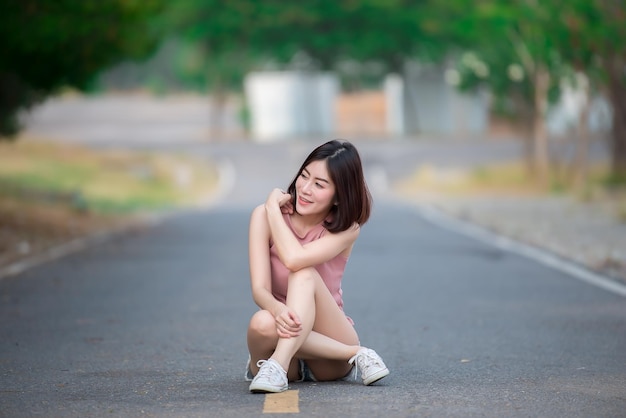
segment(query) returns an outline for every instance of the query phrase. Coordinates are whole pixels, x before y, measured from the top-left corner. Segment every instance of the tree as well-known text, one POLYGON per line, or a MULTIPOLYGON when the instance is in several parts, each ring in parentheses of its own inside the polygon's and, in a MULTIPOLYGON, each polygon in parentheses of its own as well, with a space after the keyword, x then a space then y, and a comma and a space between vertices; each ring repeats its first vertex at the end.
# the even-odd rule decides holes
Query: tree
MULTIPOLYGON (((570 1, 550 0, 518 0, 507 2, 496 1, 452 0, 445 2, 433 1, 430 5, 432 16, 448 16, 448 25, 430 24, 439 39, 449 40, 443 43, 447 50, 473 50, 488 69, 488 76, 480 76, 471 65, 460 69, 463 75, 461 87, 468 88, 485 83, 498 99, 518 98, 518 109, 528 109, 532 117, 531 147, 530 152, 532 172, 545 182, 549 161, 545 120, 545 109, 550 100, 558 97, 561 80, 575 72, 583 73, 579 80, 589 80, 591 90, 603 91, 611 102, 613 110, 611 149, 613 178, 626 179, 626 0, 574 0, 570 1)), ((579 145, 579 164, 586 164, 584 155, 586 144, 584 139, 579 145)), ((584 138, 586 127, 582 115, 579 136, 584 138)))
POLYGON ((146 57, 158 44, 160 37, 160 28, 156 18, 163 8, 162 0, 111 0, 103 1, 69 0, 48 1, 44 0, 5 0, 0 7, 0 104, 0 138, 15 134, 19 129, 18 113, 64 86, 71 86, 85 90, 99 71, 123 59, 140 59, 146 57))
POLYGON ((226 90, 241 85, 246 73, 252 70, 266 67, 269 61, 276 68, 284 68, 294 65, 301 69, 303 61, 307 70, 336 70, 339 63, 347 59, 374 60, 384 63, 387 68, 400 68, 406 56, 410 55, 419 36, 415 5, 424 2, 407 0, 379 1, 375 0, 357 1, 306 0, 297 2, 240 0, 225 2, 213 0, 181 0, 170 4, 169 15, 177 33, 198 51, 202 61, 202 65, 197 65, 194 73, 205 77, 212 92, 213 108, 219 110, 223 103, 226 90))
POLYGON ((446 48, 450 52, 461 50, 466 53, 457 52, 459 59, 460 88, 473 88, 479 85, 487 85, 498 103, 507 101, 514 104, 513 110, 529 121, 530 132, 527 153, 531 173, 543 184, 547 183, 549 167, 548 140, 545 119, 551 91, 557 88, 565 68, 554 40, 561 29, 555 25, 559 10, 555 1, 517 0, 506 2, 494 0, 477 2, 473 0, 455 0, 442 5, 432 2, 433 14, 441 13, 439 9, 444 8, 444 13, 458 18, 448 19, 455 23, 439 29, 450 39, 446 48))
POLYGON ((563 5, 562 23, 566 31, 561 43, 562 52, 575 68, 585 74, 594 88, 604 92, 610 100, 613 112, 611 142, 611 169, 613 178, 622 182, 626 181, 626 0, 573 0, 563 5))

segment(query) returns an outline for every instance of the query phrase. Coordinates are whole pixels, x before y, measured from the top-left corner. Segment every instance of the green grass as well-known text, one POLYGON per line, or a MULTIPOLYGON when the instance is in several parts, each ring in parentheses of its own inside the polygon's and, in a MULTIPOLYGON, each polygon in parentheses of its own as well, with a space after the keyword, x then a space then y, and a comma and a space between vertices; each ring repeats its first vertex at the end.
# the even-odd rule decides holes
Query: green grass
POLYGON ((126 213, 157 210, 196 204, 213 192, 217 182, 216 171, 206 162, 179 155, 169 155, 115 151, 97 152, 81 147, 48 143, 31 140, 19 140, 14 143, 0 143, 0 197, 17 198, 26 202, 63 203, 78 210, 102 213, 126 213))
POLYGON ((473 169, 442 168, 429 165, 423 165, 417 168, 414 173, 398 185, 399 189, 404 192, 419 192, 453 196, 461 196, 485 193, 494 194, 532 194, 540 192, 537 188, 529 179, 524 166, 518 163, 507 163, 495 165, 483 166, 473 169))
POLYGON ((570 196, 582 202, 602 202, 613 208, 618 218, 626 223, 626 179, 616 179, 610 176, 609 167, 605 164, 597 164, 589 167, 587 181, 584 185, 574 185, 563 170, 552 172, 546 184, 539 184, 531 175, 525 164, 519 160, 512 162, 488 165, 469 170, 450 169, 424 165, 417 168, 412 175, 397 185, 398 191, 409 195, 440 196, 454 197, 486 195, 497 196, 536 196, 559 195, 570 196))

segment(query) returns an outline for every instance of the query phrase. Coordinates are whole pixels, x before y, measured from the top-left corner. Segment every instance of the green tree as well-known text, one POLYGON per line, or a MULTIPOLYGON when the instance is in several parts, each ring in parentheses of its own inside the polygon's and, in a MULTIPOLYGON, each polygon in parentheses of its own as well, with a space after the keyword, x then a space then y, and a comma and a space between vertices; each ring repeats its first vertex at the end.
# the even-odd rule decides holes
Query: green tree
MULTIPOLYGON (((429 6, 430 19, 426 26, 440 42, 444 49, 452 53, 464 50, 474 51, 477 59, 460 60, 461 88, 471 88, 483 83, 488 86, 499 102, 516 103, 514 110, 530 116, 531 140, 528 153, 533 173, 545 182, 548 169, 549 159, 545 123, 545 113, 548 103, 558 97, 560 82, 578 72, 584 74, 577 80, 589 80, 589 93, 600 90, 610 99, 613 110, 613 128, 611 140, 612 170, 614 177, 626 179, 626 0, 574 0, 570 1, 552 0, 516 0, 508 2, 497 1, 454 0, 439 2, 433 0, 429 6), (447 16, 446 24, 436 23, 435 16, 447 16), (480 67, 483 63, 488 70, 486 76, 480 67)), ((579 154, 576 162, 580 171, 585 172, 587 139, 586 112, 590 109, 584 108, 578 135, 582 139, 578 145, 579 154)), ((578 86, 585 89, 584 83, 578 86)))
POLYGON ((417 6, 424 1, 398 0, 385 1, 375 0, 356 1, 306 0, 298 2, 239 0, 224 2, 213 0, 182 0, 171 4, 168 15, 177 33, 198 52, 191 62, 193 67, 192 77, 198 80, 204 77, 212 93, 213 107, 218 113, 224 102, 226 91, 240 86, 246 74, 251 70, 267 68, 269 62, 273 68, 302 67, 304 62, 307 70, 336 70, 340 62, 350 59, 362 61, 371 60, 381 63, 387 68, 401 69, 404 59, 415 50, 415 43, 419 36, 417 6))
POLYGON ((527 121, 530 128, 527 154, 530 170, 542 184, 547 181, 549 168, 548 139, 545 119, 551 90, 558 88, 559 81, 566 68, 563 64, 555 39, 561 29, 555 25, 559 11, 555 0, 536 1, 532 0, 515 0, 507 2, 492 0, 477 2, 473 0, 454 0, 443 5, 433 1, 431 11, 432 15, 443 14, 450 16, 451 25, 436 27, 442 33, 437 37, 443 40, 444 49, 459 56, 460 87, 468 89, 481 85, 487 85, 498 103, 508 103, 511 109, 527 121))
POLYGON ((156 18, 163 9, 162 0, 108 0, 104 1, 82 0, 5 0, 0 7, 0 106, 0 137, 8 137, 19 131, 18 116, 20 112, 64 86, 71 86, 85 90, 99 71, 121 60, 130 58, 137 59, 146 57, 158 44, 160 37, 160 26, 156 18))
POLYGON ((566 33, 560 40, 560 51, 577 71, 584 73, 590 84, 590 89, 604 92, 612 104, 611 164, 612 176, 617 180, 626 182, 626 0, 574 0, 562 4, 561 20, 566 33))

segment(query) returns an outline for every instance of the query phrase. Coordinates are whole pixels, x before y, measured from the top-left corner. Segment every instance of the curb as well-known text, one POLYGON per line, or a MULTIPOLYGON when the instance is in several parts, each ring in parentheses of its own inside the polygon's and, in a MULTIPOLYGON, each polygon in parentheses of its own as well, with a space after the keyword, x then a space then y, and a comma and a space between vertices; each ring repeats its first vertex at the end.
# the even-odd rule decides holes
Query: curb
POLYGON ((51 247, 44 251, 31 256, 29 256, 0 268, 0 281, 8 277, 19 274, 29 269, 50 261, 54 260, 79 251, 94 245, 100 244, 111 239, 122 235, 138 228, 152 227, 163 221, 167 215, 163 216, 149 216, 127 225, 116 227, 74 239, 65 243, 51 247))
POLYGON ((476 224, 461 220, 431 206, 423 205, 416 206, 419 214, 427 221, 442 228, 461 234, 506 251, 518 254, 592 285, 626 298, 626 286, 617 282, 609 277, 593 271, 572 261, 564 259, 548 251, 529 245, 517 240, 498 234, 476 224))
MULTIPOLYGON (((42 264, 99 244, 137 229, 142 228, 154 227, 170 217, 194 208, 184 208, 179 210, 143 216, 139 220, 128 225, 119 226, 75 239, 50 248, 42 252, 9 264, 0 268, 0 280, 19 274, 27 270, 42 264)), ((226 159, 217 163, 218 173, 218 186, 216 191, 201 207, 206 208, 212 207, 218 202, 233 188, 236 177, 235 169, 232 163, 226 159)))

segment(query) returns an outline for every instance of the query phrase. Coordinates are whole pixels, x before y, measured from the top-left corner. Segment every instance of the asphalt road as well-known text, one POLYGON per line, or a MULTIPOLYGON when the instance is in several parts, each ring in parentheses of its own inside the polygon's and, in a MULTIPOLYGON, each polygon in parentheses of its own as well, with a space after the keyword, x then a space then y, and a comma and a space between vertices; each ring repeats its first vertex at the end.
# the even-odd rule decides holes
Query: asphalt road
MULTIPOLYGON (((249 291, 247 256, 247 224, 250 211, 280 178, 287 184, 293 169, 308 150, 308 145, 249 147, 238 145, 213 148, 207 155, 230 165, 228 188, 212 208, 172 216, 156 226, 140 229, 0 281, 0 417, 138 417, 255 417, 263 415, 265 395, 249 395, 243 373, 246 358, 245 333, 248 318, 255 310, 249 291)), ((372 388, 353 382, 292 384, 291 390, 298 390, 300 416, 376 417, 449 416, 528 417, 626 417, 626 304, 624 298, 581 282, 515 254, 506 252, 427 222, 416 209, 383 194, 384 175, 370 176, 376 199, 374 215, 363 230, 346 272, 344 291, 346 312, 355 319, 363 344, 378 350, 393 373, 372 388)), ((367 172, 381 172, 379 162, 391 150, 388 146, 378 152, 363 145, 367 172)))
MULTIPOLYGON (((221 165, 223 190, 211 208, 177 214, 154 226, 141 228, 0 281, 0 417, 262 417, 267 396, 249 394, 243 376, 246 357, 245 332, 248 319, 256 309, 250 296, 247 257, 247 223, 252 208, 263 200, 271 187, 285 187, 312 144, 301 140, 285 144, 252 145, 242 141, 211 143, 198 139, 172 141, 172 132, 154 137, 161 125, 133 121, 130 131, 120 118, 132 114, 115 101, 118 120, 106 120, 96 126, 76 123, 86 118, 76 113, 87 110, 100 119, 104 113, 87 106, 75 106, 60 119, 49 118, 34 124, 39 133, 74 133, 78 141, 94 147, 127 147, 191 153, 221 165)), ((626 417, 626 299, 525 258, 428 222, 418 209, 389 195, 388 183, 410 173, 418 163, 467 165, 519 156, 519 143, 372 141, 359 144, 376 202, 373 217, 363 230, 345 273, 344 292, 346 311, 355 321, 363 344, 378 350, 392 371, 390 376, 369 388, 355 382, 293 384, 300 416, 380 417, 626 417)), ((206 127, 193 115, 176 135, 188 136, 206 127)))

